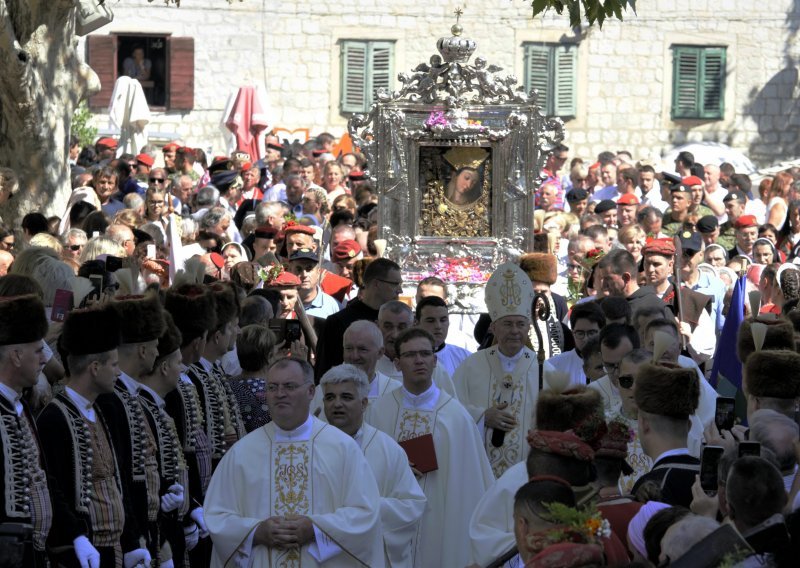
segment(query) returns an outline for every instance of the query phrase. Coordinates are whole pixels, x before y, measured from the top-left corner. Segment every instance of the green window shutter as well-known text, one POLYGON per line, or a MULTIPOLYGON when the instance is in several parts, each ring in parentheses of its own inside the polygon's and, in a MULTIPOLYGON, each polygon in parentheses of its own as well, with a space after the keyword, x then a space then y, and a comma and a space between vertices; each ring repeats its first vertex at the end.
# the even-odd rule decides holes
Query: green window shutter
POLYGON ((675 47, 673 53, 673 80, 672 103, 672 119, 687 118, 694 118, 698 116, 699 98, 700 52, 698 48, 688 47, 675 47))
POLYGON ((560 45, 554 48, 554 67, 555 71, 553 105, 553 115, 561 117, 576 117, 576 80, 577 58, 577 48, 573 45, 560 45))
POLYGON ((529 44, 525 46, 525 58, 526 56, 524 82, 527 93, 536 88, 539 95, 537 101, 544 115, 549 116, 553 114, 553 109, 551 88, 552 64, 550 46, 542 45, 529 44))
POLYGON ((356 113, 365 111, 367 100, 367 66, 368 44, 364 42, 354 41, 346 41, 342 43, 341 56, 341 88, 340 101, 341 111, 345 113, 356 113))
POLYGON ((376 91, 380 88, 391 90, 393 83, 393 56, 394 44, 390 42, 370 42, 368 52, 368 77, 366 93, 366 103, 362 111, 366 112, 369 108, 374 100, 376 91))
POLYGON ((703 52, 701 71, 701 94, 699 98, 700 105, 699 114, 701 118, 715 118, 722 119, 724 115, 724 94, 726 70, 726 49, 719 47, 705 48, 703 52))

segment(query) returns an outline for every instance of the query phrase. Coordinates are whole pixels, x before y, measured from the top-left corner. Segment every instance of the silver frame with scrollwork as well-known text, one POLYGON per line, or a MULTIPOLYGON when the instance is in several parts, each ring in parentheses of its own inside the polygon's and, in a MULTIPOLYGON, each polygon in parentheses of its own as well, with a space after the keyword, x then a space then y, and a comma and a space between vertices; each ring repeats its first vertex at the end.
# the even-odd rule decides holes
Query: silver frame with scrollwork
POLYGON ((397 75, 404 87, 392 93, 381 89, 368 115, 354 115, 347 125, 354 143, 367 155, 370 176, 375 180, 378 197, 378 237, 386 242, 385 256, 399 263, 405 272, 412 272, 430 264, 430 259, 439 257, 480 258, 489 270, 507 260, 514 259, 524 251, 534 250, 534 195, 541 181, 540 174, 547 151, 564 137, 563 123, 558 119, 545 119, 536 103, 537 92, 524 93, 513 76, 499 76, 501 69, 478 57, 473 64, 466 63, 475 47, 474 41, 460 37, 460 27, 454 26, 454 37, 440 39, 437 46, 443 57, 433 56, 429 65, 422 63, 412 71, 397 75), (424 145, 479 146, 491 149, 492 168, 491 237, 433 237, 420 235, 419 151, 424 145), (434 112, 446 118, 437 124, 428 123, 434 112))

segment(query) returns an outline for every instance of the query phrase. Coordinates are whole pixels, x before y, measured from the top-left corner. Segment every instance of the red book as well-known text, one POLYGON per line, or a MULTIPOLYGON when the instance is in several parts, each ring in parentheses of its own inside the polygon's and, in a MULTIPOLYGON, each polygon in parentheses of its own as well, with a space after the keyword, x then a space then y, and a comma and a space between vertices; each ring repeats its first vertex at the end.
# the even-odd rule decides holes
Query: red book
POLYGON ((424 474, 438 469, 438 464, 432 434, 427 434, 414 438, 408 439, 399 443, 406 453, 410 462, 412 462, 417 470, 424 474))

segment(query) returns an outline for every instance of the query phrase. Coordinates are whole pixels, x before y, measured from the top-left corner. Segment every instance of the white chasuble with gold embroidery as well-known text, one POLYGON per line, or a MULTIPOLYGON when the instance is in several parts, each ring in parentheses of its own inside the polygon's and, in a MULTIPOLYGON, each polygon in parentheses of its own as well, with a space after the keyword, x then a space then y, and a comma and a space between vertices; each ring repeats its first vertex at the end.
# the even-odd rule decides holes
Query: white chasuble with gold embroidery
POLYGON ((380 526, 380 496, 376 481, 360 447, 353 439, 336 428, 310 417, 306 424, 309 434, 294 439, 271 422, 245 436, 227 452, 214 473, 204 503, 205 517, 214 545, 212 566, 225 567, 251 566, 255 568, 304 568, 322 566, 334 568, 358 566, 385 566, 380 526), (316 540, 293 552, 276 550, 252 545, 254 531, 260 523, 271 516, 307 515, 314 525, 316 540), (316 558, 324 548, 337 550, 321 564, 316 558))
POLYGON ((493 481, 493 476, 477 429, 471 417, 457 400, 434 385, 427 392, 415 397, 403 389, 398 389, 379 398, 368 407, 367 422, 397 440, 406 439, 429 433, 433 436, 438 469, 423 475, 419 483, 427 499, 427 504, 414 540, 412 566, 421 568, 437 566, 462 567, 470 564, 470 551, 466 541, 470 516, 479 499, 493 481))
POLYGON ((525 347, 511 372, 506 372, 501 362, 497 347, 491 347, 474 354, 460 365, 453 377, 459 399, 473 418, 483 429, 484 446, 493 470, 495 477, 499 477, 510 467, 526 459, 528 449, 527 432, 535 425, 535 412, 538 395, 538 369, 536 355, 525 347), (492 442, 493 428, 483 428, 483 418, 486 410, 501 403, 507 403, 505 411, 511 413, 516 420, 518 426, 504 434, 502 445, 497 446, 492 442))

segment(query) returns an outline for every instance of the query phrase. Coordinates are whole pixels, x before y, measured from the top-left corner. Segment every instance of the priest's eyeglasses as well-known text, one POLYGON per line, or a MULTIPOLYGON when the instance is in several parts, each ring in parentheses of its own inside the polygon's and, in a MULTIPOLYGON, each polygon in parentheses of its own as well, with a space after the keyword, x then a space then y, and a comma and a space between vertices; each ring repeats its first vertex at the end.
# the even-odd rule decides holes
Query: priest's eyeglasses
POLYGON ((603 366, 608 376, 616 375, 620 372, 620 363, 613 364, 603 362, 603 366))
POLYGON ((579 339, 592 338, 599 334, 599 330, 576 330, 572 332, 575 337, 579 339))
POLYGON ((424 359, 433 356, 433 350, 420 350, 418 351, 410 351, 400 354, 399 357, 405 359, 410 360, 415 360, 418 356, 424 359))
POLYGON ((276 393, 282 388, 285 393, 289 394, 293 393, 304 386, 303 384, 291 383, 268 383, 266 386, 266 391, 272 393, 276 393))

